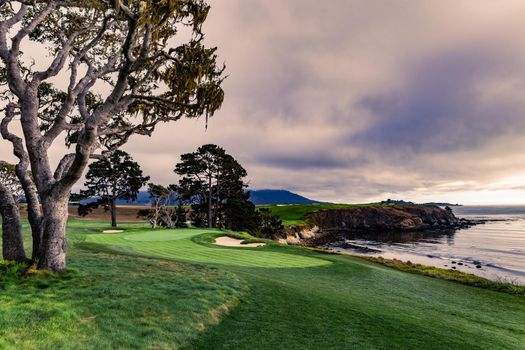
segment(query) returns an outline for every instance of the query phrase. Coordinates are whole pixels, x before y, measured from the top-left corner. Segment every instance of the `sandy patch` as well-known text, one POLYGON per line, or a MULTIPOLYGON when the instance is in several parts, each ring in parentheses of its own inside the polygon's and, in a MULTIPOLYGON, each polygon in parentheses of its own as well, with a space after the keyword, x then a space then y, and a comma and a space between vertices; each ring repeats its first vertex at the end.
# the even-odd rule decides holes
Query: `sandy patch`
POLYGON ((101 232, 105 233, 121 233, 126 231, 124 230, 105 230, 101 232))
POLYGON ((213 244, 230 247, 257 247, 264 246, 267 244, 263 243, 256 243, 242 244, 240 243, 244 240, 232 238, 227 236, 222 236, 224 237, 218 237, 213 244))

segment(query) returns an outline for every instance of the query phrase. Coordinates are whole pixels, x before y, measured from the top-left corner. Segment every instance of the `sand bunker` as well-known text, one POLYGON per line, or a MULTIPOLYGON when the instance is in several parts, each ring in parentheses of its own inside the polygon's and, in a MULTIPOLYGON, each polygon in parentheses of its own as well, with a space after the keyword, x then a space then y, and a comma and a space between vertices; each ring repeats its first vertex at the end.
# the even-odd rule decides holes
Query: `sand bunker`
POLYGON ((219 237, 215 240, 214 244, 223 246, 232 247, 257 247, 264 246, 267 244, 263 243, 256 243, 242 244, 240 243, 244 240, 232 238, 227 236, 222 236, 224 237, 219 237))
POLYGON ((121 233, 126 231, 124 230, 105 230, 101 232, 105 233, 121 233))

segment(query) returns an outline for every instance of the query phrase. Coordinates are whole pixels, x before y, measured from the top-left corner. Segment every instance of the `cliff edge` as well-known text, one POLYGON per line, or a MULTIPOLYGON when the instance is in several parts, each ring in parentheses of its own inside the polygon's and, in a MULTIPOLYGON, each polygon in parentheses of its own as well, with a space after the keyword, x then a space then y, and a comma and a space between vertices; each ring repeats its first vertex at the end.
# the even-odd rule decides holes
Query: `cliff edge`
POLYGON ((345 233, 352 232, 357 232, 363 235, 381 232, 400 232, 434 230, 445 230, 465 228, 478 223, 473 221, 457 218, 450 208, 443 209, 437 206, 429 205, 405 205, 371 206, 322 210, 306 214, 307 221, 310 223, 309 227, 288 227, 287 232, 287 238, 280 240, 289 244, 306 245, 312 245, 329 242, 345 233))
POLYGON ((432 229, 438 229, 461 228, 470 224, 467 220, 458 219, 451 210, 429 205, 392 205, 388 206, 376 206, 323 210, 307 214, 307 218, 318 226, 321 231, 410 231, 432 229))

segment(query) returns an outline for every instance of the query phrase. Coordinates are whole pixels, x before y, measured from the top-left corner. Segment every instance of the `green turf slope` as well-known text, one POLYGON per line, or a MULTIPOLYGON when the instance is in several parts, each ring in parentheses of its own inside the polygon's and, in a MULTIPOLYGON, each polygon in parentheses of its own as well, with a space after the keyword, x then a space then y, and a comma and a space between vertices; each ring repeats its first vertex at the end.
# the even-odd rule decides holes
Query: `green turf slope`
POLYGON ((223 232, 194 229, 178 229, 180 230, 148 231, 138 231, 115 234, 99 234, 87 236, 86 241, 110 246, 118 250, 119 248, 130 249, 138 253, 150 256, 154 256, 198 263, 233 266, 279 268, 303 268, 331 264, 326 260, 317 258, 291 254, 285 254, 269 250, 268 248, 240 248, 224 247, 207 244, 207 245, 196 243, 193 238, 205 232, 209 234, 224 234, 223 232))
POLYGON ((142 224, 121 225, 128 232, 117 234, 103 234, 105 223, 73 221, 69 225, 69 265, 79 271, 58 277, 16 278, 0 274, 0 349, 293 349, 523 349, 525 342, 525 298, 399 271, 351 257, 316 253, 312 251, 270 243, 264 248, 227 248, 210 244, 221 232, 203 229, 151 230, 142 224))
POLYGON ((282 220, 283 224, 287 226, 302 225, 306 223, 306 214, 309 213, 322 210, 353 208, 358 207, 381 206, 381 204, 292 204, 288 205, 277 205, 261 206, 257 208, 268 208, 273 214, 278 216, 282 220))
POLYGON ((223 248, 207 244, 221 232, 194 230, 174 230, 161 233, 148 231, 113 235, 90 235, 86 241, 101 243, 114 249, 121 247, 143 254, 192 262, 220 265, 222 269, 234 273, 250 284, 250 293, 243 296, 242 301, 219 325, 208 328, 203 336, 195 338, 188 348, 223 349, 378 349, 449 349, 496 348, 520 349, 525 343, 525 299, 420 276, 403 273, 348 257, 313 253, 300 249, 275 245, 261 248, 223 248))

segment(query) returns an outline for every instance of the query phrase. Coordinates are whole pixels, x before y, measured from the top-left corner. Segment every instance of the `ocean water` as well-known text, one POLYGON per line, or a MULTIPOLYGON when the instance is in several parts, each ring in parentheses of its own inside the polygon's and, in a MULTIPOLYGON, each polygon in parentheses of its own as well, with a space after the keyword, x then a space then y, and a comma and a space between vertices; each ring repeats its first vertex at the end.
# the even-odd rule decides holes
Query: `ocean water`
POLYGON ((346 242, 339 242, 329 246, 331 249, 369 256, 378 256, 445 268, 454 268, 461 271, 478 275, 492 280, 510 282, 525 285, 525 206, 465 206, 452 208, 457 217, 476 219, 487 219, 492 221, 466 229, 438 232, 395 234, 380 234, 365 239, 358 236, 347 236, 346 242))

